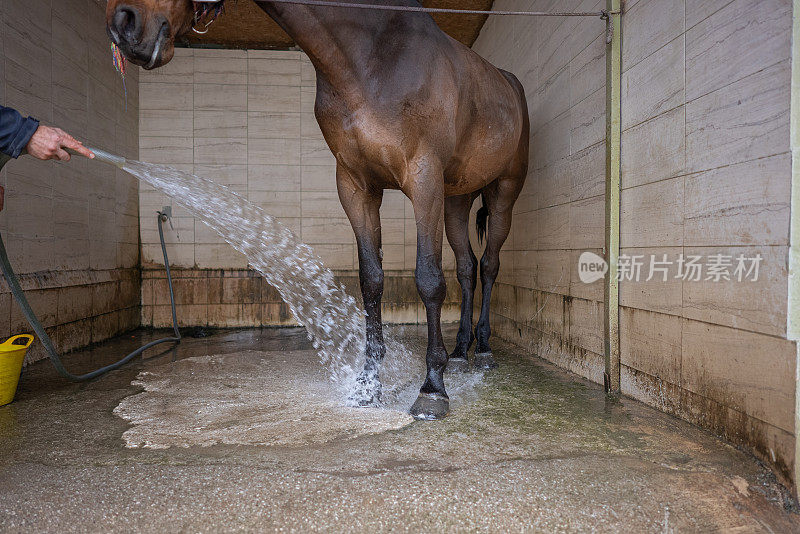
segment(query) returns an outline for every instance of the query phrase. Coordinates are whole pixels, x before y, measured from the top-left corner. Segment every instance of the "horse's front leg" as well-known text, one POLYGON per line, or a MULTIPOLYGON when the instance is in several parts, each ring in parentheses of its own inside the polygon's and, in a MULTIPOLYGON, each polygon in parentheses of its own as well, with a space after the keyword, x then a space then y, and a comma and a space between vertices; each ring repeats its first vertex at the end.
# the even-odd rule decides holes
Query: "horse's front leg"
POLYGON ((337 170, 337 185, 339 197, 355 233, 358 248, 360 284, 366 313, 366 361, 364 369, 358 378, 356 390, 352 392, 350 400, 363 406, 380 404, 382 390, 379 375, 380 364, 385 355, 385 347, 382 329, 381 305, 384 283, 381 254, 381 228, 379 212, 382 200, 383 191, 379 189, 372 190, 366 182, 356 179, 351 173, 339 166, 337 170))
POLYGON ((426 377, 418 398, 409 411, 417 419, 433 420, 445 416, 449 410, 449 399, 444 386, 443 375, 448 359, 442 336, 440 322, 441 310, 446 294, 446 285, 442 269, 442 247, 444 219, 443 215, 444 207, 443 180, 441 171, 425 160, 417 163, 418 174, 409 178, 407 183, 412 184, 407 194, 411 199, 415 214, 417 233, 417 252, 415 278, 418 291, 426 309, 428 332, 428 342, 426 358, 426 377))

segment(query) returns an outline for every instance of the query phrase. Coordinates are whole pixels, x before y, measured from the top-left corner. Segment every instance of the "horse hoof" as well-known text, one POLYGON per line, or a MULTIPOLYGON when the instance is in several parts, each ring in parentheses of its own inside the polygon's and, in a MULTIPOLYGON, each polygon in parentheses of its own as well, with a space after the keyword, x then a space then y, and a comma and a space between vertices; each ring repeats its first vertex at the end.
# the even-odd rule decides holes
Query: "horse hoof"
POLYGON ((475 360, 474 364, 476 369, 481 370, 489 370, 494 369, 498 367, 498 365, 494 359, 492 352, 487 352, 483 353, 475 353, 475 360))
POLYGON ((450 373, 466 373, 470 371, 468 359, 464 358, 450 357, 447 363, 446 371, 450 373))
POLYGON ((382 397, 380 389, 371 391, 363 389, 360 389, 351 393, 348 398, 348 404, 352 406, 361 407, 377 407, 381 405, 381 399, 382 397))
POLYGON ((364 372, 357 378, 355 386, 348 397, 348 403, 352 406, 367 407, 380 406, 382 398, 382 385, 375 373, 364 372))
POLYGON ((443 418, 449 411, 449 402, 448 398, 440 394, 430 393, 420 393, 417 399, 411 408, 409 412, 415 419, 422 420, 435 420, 443 418))

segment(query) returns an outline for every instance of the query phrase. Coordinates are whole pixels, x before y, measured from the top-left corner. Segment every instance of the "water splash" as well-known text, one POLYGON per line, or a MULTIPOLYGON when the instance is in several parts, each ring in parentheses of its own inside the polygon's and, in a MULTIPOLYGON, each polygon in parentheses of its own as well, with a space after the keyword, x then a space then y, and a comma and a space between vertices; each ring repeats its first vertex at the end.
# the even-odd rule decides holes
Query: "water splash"
MULTIPOLYGON (((329 368, 331 378, 346 398, 358 398, 356 379, 364 364, 365 330, 364 313, 356 301, 334 278, 333 272, 327 268, 309 245, 305 244, 287 227, 227 187, 211 180, 166 166, 128 160, 124 165, 124 170, 171 197, 218 234, 235 249, 246 256, 251 266, 276 288, 296 319, 304 326, 323 362, 329 368)), ((386 336, 387 354, 381 373, 384 393, 390 395, 408 387, 414 367, 410 352, 388 332, 386 336)))

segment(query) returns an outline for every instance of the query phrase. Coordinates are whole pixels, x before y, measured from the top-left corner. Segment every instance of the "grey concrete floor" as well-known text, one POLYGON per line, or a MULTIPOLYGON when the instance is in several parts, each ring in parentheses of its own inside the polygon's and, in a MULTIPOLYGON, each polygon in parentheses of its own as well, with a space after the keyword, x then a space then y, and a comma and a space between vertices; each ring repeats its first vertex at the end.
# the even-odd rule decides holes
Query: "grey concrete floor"
MULTIPOLYGON (((69 384, 57 377, 47 361, 26 368, 15 403, 0 408, 0 531, 198 531, 335 531, 344 532, 423 531, 470 532, 474 531, 777 532, 800 531, 800 520, 785 492, 755 459, 701 430, 631 400, 606 398, 600 387, 578 379, 497 340, 494 352, 502 367, 476 379, 449 377, 452 413, 440 422, 410 422, 400 410, 373 410, 360 414, 320 400, 325 376, 300 329, 221 331, 205 338, 188 338, 175 350, 150 351, 147 358, 85 385, 69 384)), ((67 357, 68 366, 76 372, 96 367, 157 336, 153 332, 138 332, 67 357)), ((424 350, 422 329, 408 328, 404 334, 421 360, 424 350)), ((393 401, 399 409, 408 401, 405 392, 393 401)), ((446 328, 449 341, 454 338, 453 327, 446 328)))

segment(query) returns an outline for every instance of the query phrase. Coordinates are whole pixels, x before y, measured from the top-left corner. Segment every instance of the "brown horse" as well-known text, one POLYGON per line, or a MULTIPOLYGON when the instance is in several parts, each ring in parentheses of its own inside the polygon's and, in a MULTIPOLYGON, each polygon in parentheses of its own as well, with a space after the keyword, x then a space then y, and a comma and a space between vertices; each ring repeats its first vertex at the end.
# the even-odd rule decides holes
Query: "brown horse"
MULTIPOLYGON (((357 238, 361 287, 366 310, 367 362, 361 378, 363 384, 374 384, 371 401, 379 396, 378 368, 385 352, 380 306, 383 290, 380 209, 384 189, 400 189, 413 203, 417 228, 416 286, 426 308, 428 329, 427 376, 410 414, 421 419, 439 419, 450 409, 443 379, 445 367, 466 369, 467 353, 473 341, 472 312, 478 264, 469 242, 469 214, 474 200, 481 194, 484 204, 478 219, 479 232, 486 230, 487 246, 481 262, 482 306, 476 330, 476 366, 487 368, 495 366, 489 345, 489 314, 491 291, 499 270, 499 252, 509 233, 513 207, 527 175, 529 140, 528 112, 523 87, 513 75, 494 67, 470 49, 446 35, 428 14, 289 4, 255 0, 258 5, 279 24, 308 55, 318 75, 315 114, 326 141, 336 158, 338 194, 357 238), (457 272, 462 291, 461 321, 455 351, 448 357, 439 325, 446 287, 442 269, 442 241, 444 229, 457 259, 457 272)), ((198 5, 189 0, 108 0, 107 31, 129 60, 149 70, 166 64, 174 54, 174 40, 191 29, 198 5)), ((382 0, 384 4, 419 6, 417 0, 382 0)))

